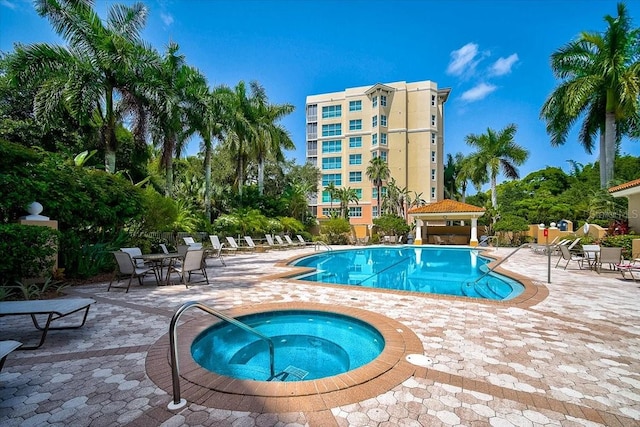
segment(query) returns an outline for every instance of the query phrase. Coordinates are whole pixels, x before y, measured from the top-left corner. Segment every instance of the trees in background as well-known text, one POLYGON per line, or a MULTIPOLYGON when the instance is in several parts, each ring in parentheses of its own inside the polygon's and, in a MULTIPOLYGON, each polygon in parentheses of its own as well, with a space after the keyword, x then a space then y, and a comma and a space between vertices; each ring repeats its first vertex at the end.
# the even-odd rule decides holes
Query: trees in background
POLYGON ((367 177, 371 180, 376 187, 377 191, 377 197, 378 215, 381 215, 381 190, 383 181, 387 180, 390 176, 390 170, 386 161, 380 157, 373 157, 367 167, 366 172, 367 177))

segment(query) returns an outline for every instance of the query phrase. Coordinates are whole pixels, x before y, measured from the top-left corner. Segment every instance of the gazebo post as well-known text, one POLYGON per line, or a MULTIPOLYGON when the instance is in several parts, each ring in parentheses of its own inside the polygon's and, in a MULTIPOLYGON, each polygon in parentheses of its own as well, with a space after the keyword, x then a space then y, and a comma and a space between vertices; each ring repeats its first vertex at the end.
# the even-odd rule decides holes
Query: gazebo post
POLYGON ((416 219, 416 234, 414 242, 415 245, 422 245, 422 232, 421 227, 423 222, 419 219, 416 219))
POLYGON ((477 218, 473 217, 471 219, 471 225, 470 246, 474 247, 478 246, 477 227, 477 218))

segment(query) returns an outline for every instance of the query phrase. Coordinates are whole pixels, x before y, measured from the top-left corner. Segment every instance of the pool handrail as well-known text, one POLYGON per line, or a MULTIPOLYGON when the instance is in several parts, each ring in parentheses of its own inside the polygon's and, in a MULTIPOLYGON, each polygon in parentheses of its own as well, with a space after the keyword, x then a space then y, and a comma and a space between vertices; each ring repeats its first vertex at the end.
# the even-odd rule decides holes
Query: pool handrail
POLYGON ((314 242, 314 250, 317 251, 321 248, 319 247, 323 247, 328 251, 333 251, 333 248, 324 242, 319 240, 314 242))
POLYGON ((174 314, 171 320, 169 328, 171 361, 173 392, 174 396, 172 401, 168 405, 168 410, 174 410, 182 408, 186 405, 186 400, 181 398, 177 345, 177 324, 182 314, 187 310, 193 307, 198 308, 222 320, 238 327, 257 336, 268 343, 270 356, 270 374, 273 378, 275 373, 274 362, 274 345, 272 340, 255 329, 231 317, 225 315, 197 301, 190 301, 183 304, 174 314))
POLYGON ((472 282, 470 283, 476 284, 482 279, 487 276, 491 273, 500 265, 509 258, 517 252, 524 247, 529 247, 529 243, 524 243, 516 248, 513 252, 510 253, 499 261, 493 266, 480 276, 472 282))

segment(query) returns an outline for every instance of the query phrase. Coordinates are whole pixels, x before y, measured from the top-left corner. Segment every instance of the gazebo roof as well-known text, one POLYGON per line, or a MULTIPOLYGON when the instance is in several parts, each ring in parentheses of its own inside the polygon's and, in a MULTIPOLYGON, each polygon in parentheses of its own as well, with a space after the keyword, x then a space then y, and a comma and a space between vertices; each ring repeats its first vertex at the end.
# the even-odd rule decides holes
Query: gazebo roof
POLYGON ((609 188, 608 191, 610 193, 615 197, 627 196, 627 195, 640 193, 640 179, 636 179, 619 185, 614 187, 609 188))
POLYGON ((408 215, 423 214, 469 214, 469 216, 476 217, 480 216, 485 213, 485 208, 483 208, 449 199, 445 199, 437 202, 408 210, 408 215))

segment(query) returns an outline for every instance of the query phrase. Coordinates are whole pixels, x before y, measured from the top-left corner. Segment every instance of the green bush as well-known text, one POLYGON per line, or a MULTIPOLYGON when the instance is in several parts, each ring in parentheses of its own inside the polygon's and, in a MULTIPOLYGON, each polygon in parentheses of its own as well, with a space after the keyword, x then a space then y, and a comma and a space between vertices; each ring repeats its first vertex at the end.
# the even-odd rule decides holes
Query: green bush
POLYGON ((634 234, 627 234, 625 235, 618 235, 608 236, 602 239, 601 245, 607 247, 623 247, 622 254, 626 259, 630 259, 633 257, 632 250, 632 241, 635 239, 640 239, 640 235, 634 234))
POLYGON ((343 218, 331 218, 322 224, 322 233, 326 235, 326 239, 328 244, 336 244, 340 245, 344 244, 348 244, 349 240, 349 235, 351 228, 348 220, 343 218))
POLYGON ((15 224, 0 224, 0 251, 3 255, 3 261, 0 265, 0 275, 2 282, 2 286, 12 285, 26 278, 34 278, 52 275, 54 259, 59 243, 60 232, 49 227, 15 224))
POLYGON ((401 236, 406 234, 410 231, 411 227, 406 223, 405 219, 399 216, 390 214, 383 214, 381 217, 373 219, 373 222, 379 232, 385 235, 392 235, 401 236))

